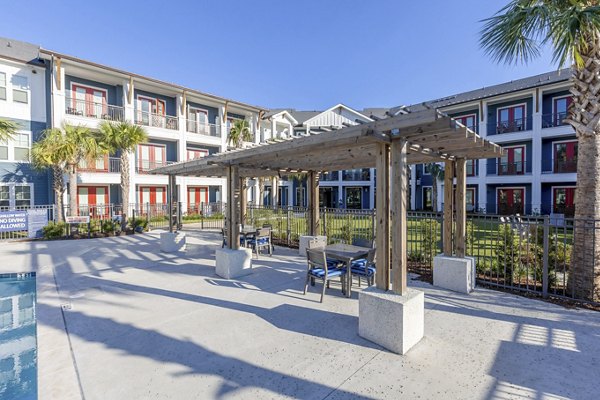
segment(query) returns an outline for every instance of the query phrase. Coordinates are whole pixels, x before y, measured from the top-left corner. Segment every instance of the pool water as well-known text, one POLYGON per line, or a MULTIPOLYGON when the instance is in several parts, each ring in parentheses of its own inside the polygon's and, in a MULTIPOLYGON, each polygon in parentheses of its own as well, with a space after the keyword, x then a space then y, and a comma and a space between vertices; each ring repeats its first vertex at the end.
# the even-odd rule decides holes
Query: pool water
POLYGON ((35 272, 25 274, 0 274, 0 399, 22 400, 37 399, 37 351, 36 328, 36 295, 35 272))

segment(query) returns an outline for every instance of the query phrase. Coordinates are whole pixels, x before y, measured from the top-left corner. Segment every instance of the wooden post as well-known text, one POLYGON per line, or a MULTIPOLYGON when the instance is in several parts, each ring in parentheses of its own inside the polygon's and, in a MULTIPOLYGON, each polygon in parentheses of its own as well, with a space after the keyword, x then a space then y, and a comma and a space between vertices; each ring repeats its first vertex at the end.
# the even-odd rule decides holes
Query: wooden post
POLYGON ((247 224, 246 223, 247 211, 247 179, 245 178, 239 178, 240 192, 240 223, 243 225, 247 224))
POLYGON ((445 256, 453 256, 452 234, 453 220, 453 206, 454 166, 454 161, 445 161, 444 182, 444 203, 443 226, 443 252, 445 256))
POLYGON ((456 175, 457 177, 455 205, 456 211, 456 228, 455 235, 456 257, 465 257, 466 227, 466 158, 456 158, 456 175))
POLYGON ((232 239, 231 244, 232 242, 231 248, 237 250, 240 246, 240 217, 239 219, 240 211, 240 201, 239 170, 237 166, 231 166, 231 176, 232 188, 230 198, 231 196, 232 212, 231 210, 232 224, 232 233, 231 235, 232 239))
POLYGON ((396 294, 405 295, 407 288, 407 223, 406 219, 407 213, 407 196, 408 186, 406 170, 407 162, 407 149, 408 145, 406 140, 397 140, 391 143, 391 226, 392 248, 393 290, 396 294))
POLYGON ((308 210, 309 214, 308 229, 309 235, 314 236, 319 235, 320 227, 319 193, 318 172, 313 171, 309 171, 308 176, 307 182, 308 190, 308 210))
POLYGON ((389 157, 390 146, 385 143, 378 143, 376 166, 377 171, 376 180, 376 217, 377 221, 376 228, 376 288, 387 291, 390 287, 390 238, 389 215, 390 185, 389 179, 390 175, 390 155, 389 157))

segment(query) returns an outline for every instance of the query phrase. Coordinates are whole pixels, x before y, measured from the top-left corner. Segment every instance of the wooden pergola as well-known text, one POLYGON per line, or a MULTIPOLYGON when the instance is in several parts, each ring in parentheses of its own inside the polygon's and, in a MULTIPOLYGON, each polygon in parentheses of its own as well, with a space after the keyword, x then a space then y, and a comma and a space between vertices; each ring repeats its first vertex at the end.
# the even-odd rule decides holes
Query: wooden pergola
POLYGON ((392 289, 401 296, 406 292, 407 276, 407 192, 408 188, 407 165, 416 163, 445 162, 443 251, 446 256, 465 257, 466 209, 466 159, 494 158, 502 155, 501 147, 480 137, 476 133, 444 114, 432 109, 398 116, 365 124, 348 127, 328 132, 292 138, 209 156, 199 159, 166 166, 153 170, 154 174, 168 174, 170 184, 174 184, 174 176, 227 177, 227 213, 226 217, 227 243, 233 249, 239 248, 239 225, 246 220, 246 190, 240 190, 245 184, 246 178, 261 177, 280 177, 288 174, 302 172, 308 174, 308 206, 309 211, 308 232, 311 236, 319 233, 319 198, 318 177, 321 172, 360 168, 376 168, 376 287, 386 291, 392 289), (396 271, 391 282, 390 268, 396 271), (456 194, 452 192, 456 175, 456 194))

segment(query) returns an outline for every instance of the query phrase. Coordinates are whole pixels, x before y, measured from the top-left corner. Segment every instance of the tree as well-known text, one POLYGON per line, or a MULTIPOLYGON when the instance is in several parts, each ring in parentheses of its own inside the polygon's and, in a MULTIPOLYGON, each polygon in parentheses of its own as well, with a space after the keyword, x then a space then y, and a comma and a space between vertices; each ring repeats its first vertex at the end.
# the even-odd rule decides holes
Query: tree
POLYGON ((147 132, 141 126, 132 124, 128 121, 120 122, 110 122, 106 121, 100 125, 101 137, 101 142, 108 148, 110 153, 113 154, 120 152, 120 186, 121 190, 122 212, 121 224, 123 231, 126 227, 129 201, 130 179, 129 166, 129 153, 134 151, 138 145, 147 141, 148 137, 147 132))
POLYGON ((61 221, 63 208, 62 197, 64 190, 63 174, 67 173, 69 177, 69 215, 76 215, 77 205, 77 174, 79 165, 83 160, 93 162, 108 151, 98 143, 98 135, 86 127, 64 124, 63 129, 55 128, 47 129, 42 134, 42 138, 32 145, 32 163, 38 168, 51 168, 53 175, 53 187, 55 195, 55 204, 58 210, 58 217, 61 221))
POLYGON ((18 129, 17 125, 13 122, 8 120, 2 119, 0 119, 0 142, 5 142, 12 139, 16 133, 17 128, 18 129))
POLYGON ((232 144, 236 148, 241 148, 244 141, 251 142, 253 138, 250 128, 249 122, 245 120, 235 120, 233 124, 230 129, 228 136, 228 143, 232 144))
POLYGON ((595 232, 596 226, 594 221, 600 219, 600 103, 598 97, 600 93, 600 5, 598 0, 513 0, 493 16, 483 21, 480 43, 484 50, 497 62, 513 63, 526 62, 539 56, 544 45, 551 48, 554 62, 561 67, 571 63, 571 73, 573 101, 566 122, 573 126, 578 137, 577 180, 575 212, 575 235, 573 257, 569 278, 575 295, 579 298, 600 301, 600 253, 596 249, 600 248, 600 235, 595 232))
POLYGON ((437 207, 438 201, 438 188, 437 184, 438 180, 444 180, 444 170, 440 164, 436 163, 429 163, 425 165, 429 170, 432 177, 432 203, 433 211, 436 212, 438 211, 437 207))

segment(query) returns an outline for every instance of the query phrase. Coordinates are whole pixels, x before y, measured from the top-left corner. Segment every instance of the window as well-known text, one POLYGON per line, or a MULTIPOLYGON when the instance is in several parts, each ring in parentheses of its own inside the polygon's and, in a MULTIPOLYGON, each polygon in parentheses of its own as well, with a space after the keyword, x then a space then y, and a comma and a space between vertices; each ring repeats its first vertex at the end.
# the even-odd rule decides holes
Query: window
POLYGON ((29 88, 28 81, 27 77, 20 76, 14 75, 12 79, 13 89, 13 101, 20 103, 28 103, 28 94, 29 88))
POLYGON ((565 97, 558 97, 553 99, 553 106, 554 110, 553 115, 553 122, 555 126, 563 125, 563 121, 567 116, 568 110, 572 102, 572 96, 567 96, 565 97))
POLYGON ((28 184, 10 184, 6 185, 0 186, 0 207, 8 207, 12 208, 17 207, 28 207, 33 205, 33 198, 32 194, 33 192, 32 185, 28 184))
POLYGON ((465 115, 461 116, 453 117, 455 120, 468 128, 472 130, 476 130, 476 114, 468 114, 470 115, 465 115))
POLYGON ((347 187, 346 190, 346 209, 362 209, 362 188, 358 187, 347 187))
POLYGON ((430 164, 423 164, 423 168, 424 174, 430 174, 430 164))
POLYGON ((475 211, 475 207, 476 203, 475 204, 476 194, 476 188, 470 187, 472 188, 466 188, 465 197, 466 204, 466 208, 468 212, 472 212, 475 211))
POLYGON ((139 191, 140 203, 145 205, 149 204, 150 205, 160 205, 166 203, 166 187, 139 187, 139 191))
POLYGON ((188 132, 204 134, 210 135, 208 116, 208 111, 203 109, 193 107, 189 106, 188 113, 187 130, 188 132))
POLYGON ((9 155, 8 148, 8 143, 5 141, 0 141, 0 160, 8 160, 8 153, 9 155))
POLYGON ((4 72, 0 72, 0 100, 6 100, 6 75, 4 72))
POLYGON ((554 173, 566 173, 570 172, 573 173, 577 171, 577 165, 578 141, 572 141, 568 142, 564 142, 554 143, 554 173))
POLYGON ((296 206, 300 207, 304 207, 306 206, 305 195, 305 188, 303 187, 297 187, 296 190, 296 200, 295 202, 296 206))
POLYGON ((159 127, 166 127, 166 102, 160 99, 147 97, 138 95, 137 102, 138 100, 138 105, 136 118, 136 122, 145 125, 159 127))
POLYGON ((202 149, 187 149, 187 160, 192 160, 202 158, 208 156, 209 153, 208 150, 202 149))
POLYGON ((423 187, 423 204, 422 206, 423 210, 433 210, 433 198, 432 187, 423 187))
POLYGON ((13 141, 14 145, 14 161, 29 161, 29 150, 30 146, 29 141, 30 135, 27 133, 17 133, 13 141))
POLYGON ((144 144, 138 146, 138 172, 145 172, 158 167, 165 165, 166 153, 166 148, 164 145, 144 144))
POLYGON ((524 209, 523 206, 524 206, 525 188, 501 188, 497 190, 498 204, 498 213, 503 215, 514 214, 522 214, 524 209))
POLYGON ((476 176, 477 163, 476 160, 469 159, 471 160, 467 160, 466 165, 466 175, 469 176, 476 176))
POLYGON ((504 155, 499 159, 498 170, 498 175, 520 175, 524 174, 525 170, 525 146, 516 146, 512 147, 504 147, 504 155))
POLYGON ((499 108, 497 114, 497 133, 507 133, 512 132, 523 131, 526 129, 525 116, 525 105, 512 106, 511 107, 499 108))
POLYGON ((566 216, 570 217, 574 216, 575 194, 575 187, 553 187, 553 213, 565 214, 566 216))
POLYGON ((188 193, 188 213, 200 213, 201 209, 200 205, 203 203, 208 203, 208 187, 191 187, 189 185, 187 189, 188 193))
POLYGON ((77 84, 72 84, 71 107, 67 107, 67 113, 77 115, 97 118, 101 118, 107 114, 107 91, 102 89, 98 89, 77 84))

